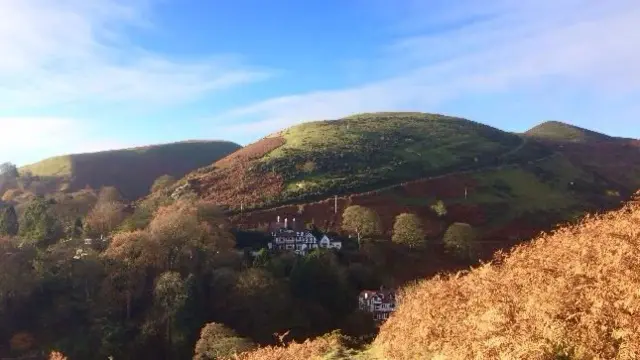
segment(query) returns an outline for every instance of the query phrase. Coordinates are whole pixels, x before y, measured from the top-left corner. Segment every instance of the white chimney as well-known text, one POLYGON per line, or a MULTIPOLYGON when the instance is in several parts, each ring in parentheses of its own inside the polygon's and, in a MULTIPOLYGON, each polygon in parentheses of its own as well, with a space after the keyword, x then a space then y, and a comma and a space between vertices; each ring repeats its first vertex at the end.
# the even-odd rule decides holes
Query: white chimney
POLYGON ((286 229, 288 224, 288 220, 286 217, 284 220, 284 226, 286 229))
POLYGON ((280 216, 277 216, 277 222, 279 225, 280 221, 280 216))

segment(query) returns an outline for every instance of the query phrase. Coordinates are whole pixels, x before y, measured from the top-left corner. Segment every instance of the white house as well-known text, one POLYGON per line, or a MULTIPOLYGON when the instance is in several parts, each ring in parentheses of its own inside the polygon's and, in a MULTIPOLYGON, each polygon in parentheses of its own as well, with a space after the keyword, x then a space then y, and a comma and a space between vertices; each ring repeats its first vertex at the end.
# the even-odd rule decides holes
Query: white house
POLYGON ((295 217, 293 220, 293 230, 288 225, 288 219, 284 218, 284 224, 280 223, 280 217, 278 217, 278 221, 276 224, 276 229, 272 233, 273 240, 268 245, 269 250, 279 250, 292 251, 299 255, 304 255, 314 249, 323 248, 340 250, 343 244, 339 241, 334 241, 325 234, 319 241, 309 230, 294 230, 296 227, 295 217))
POLYGON ((324 235, 319 242, 319 246, 322 248, 330 248, 340 250, 342 249, 342 242, 340 241, 335 241, 330 238, 326 235, 324 235))
POLYGON ((394 291, 383 290, 382 288, 378 291, 374 291, 366 290, 361 292, 358 299, 359 301, 359 308, 360 310, 372 313, 374 320, 378 323, 385 321, 389 318, 390 314, 396 310, 396 297, 394 291))

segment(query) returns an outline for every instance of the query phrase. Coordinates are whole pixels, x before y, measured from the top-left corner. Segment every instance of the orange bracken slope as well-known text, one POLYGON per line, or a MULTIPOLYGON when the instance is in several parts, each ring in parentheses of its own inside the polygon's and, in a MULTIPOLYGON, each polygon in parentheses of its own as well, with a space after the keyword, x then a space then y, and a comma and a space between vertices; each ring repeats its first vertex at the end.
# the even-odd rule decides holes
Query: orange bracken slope
POLYGON ((458 359, 635 359, 640 353, 640 201, 636 200, 620 210, 603 215, 587 217, 581 224, 564 228, 553 233, 544 235, 529 244, 518 247, 509 256, 496 258, 495 264, 486 264, 464 275, 458 274, 425 281, 403 291, 400 308, 384 326, 373 347, 390 359, 426 359, 435 358, 458 359))

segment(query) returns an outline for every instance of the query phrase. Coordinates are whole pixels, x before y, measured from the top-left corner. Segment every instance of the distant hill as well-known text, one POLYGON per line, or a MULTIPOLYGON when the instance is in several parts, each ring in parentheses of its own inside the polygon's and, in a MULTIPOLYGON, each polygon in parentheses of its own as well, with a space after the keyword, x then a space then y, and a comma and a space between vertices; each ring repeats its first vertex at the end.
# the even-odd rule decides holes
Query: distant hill
POLYGON ((525 132, 526 135, 542 139, 566 142, 583 142, 606 141, 610 141, 614 139, 613 137, 600 133, 565 123, 556 121, 547 121, 536 126, 525 132))
POLYGON ((234 143, 225 141, 187 141, 175 143, 101 152, 60 156, 48 159, 19 169, 21 174, 29 173, 46 179, 50 191, 64 189, 70 191, 78 190, 88 186, 95 189, 105 186, 115 186, 127 198, 132 200, 146 195, 155 179, 166 174, 179 178, 191 171, 210 164, 242 147, 234 143))
MULTIPOLYGON (((390 235, 395 216, 404 212, 417 213, 425 223, 425 236, 436 241, 450 222, 465 222, 477 227, 487 242, 487 253, 530 237, 560 222, 570 220, 586 212, 613 208, 640 186, 640 146, 632 140, 615 138, 581 129, 581 142, 574 142, 576 127, 559 126, 574 132, 567 140, 553 141, 528 134, 514 134, 465 119, 434 114, 412 113, 373 113, 355 115, 342 119, 311 122, 288 128, 249 145, 212 165, 188 174, 176 187, 186 184, 202 198, 213 201, 227 208, 238 226, 260 228, 275 220, 276 216, 295 218, 306 223, 312 222, 325 230, 340 231, 342 210, 354 204, 370 207, 380 215, 385 233, 390 235), (438 201, 443 201, 447 209, 446 216, 438 216, 431 208, 438 201)), ((553 134, 554 123, 537 127, 553 134)))

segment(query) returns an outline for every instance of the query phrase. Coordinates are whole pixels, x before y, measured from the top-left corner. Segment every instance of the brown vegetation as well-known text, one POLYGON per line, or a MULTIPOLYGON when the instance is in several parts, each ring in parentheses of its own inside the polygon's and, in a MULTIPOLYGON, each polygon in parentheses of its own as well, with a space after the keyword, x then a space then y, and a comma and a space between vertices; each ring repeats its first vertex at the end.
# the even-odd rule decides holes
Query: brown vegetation
POLYGON ((312 360, 316 360, 331 352, 342 348, 341 340, 339 336, 332 335, 328 335, 314 340, 308 340, 303 343, 299 343, 293 342, 286 347, 274 346, 264 347, 252 352, 247 352, 229 359, 244 360, 298 360, 303 359, 312 360))
POLYGON ((233 208, 240 208, 242 204, 259 204, 271 197, 277 196, 283 189, 283 184, 281 176, 271 172, 260 175, 254 168, 260 158, 284 144, 284 139, 280 137, 272 137, 263 139, 247 146, 215 163, 211 168, 202 169, 190 175, 188 179, 193 180, 197 183, 200 196, 206 200, 213 200, 217 203, 227 205, 233 208))
POLYGON ((432 279, 408 288, 403 292, 399 309, 383 327, 373 346, 391 359, 439 358, 458 359, 551 359, 556 358, 587 359, 631 359, 640 352, 640 217, 640 204, 630 204, 624 209, 601 216, 590 216, 579 225, 563 228, 552 234, 545 234, 530 244, 517 247, 508 257, 498 256, 494 263, 484 265, 464 275, 460 274, 432 279))

